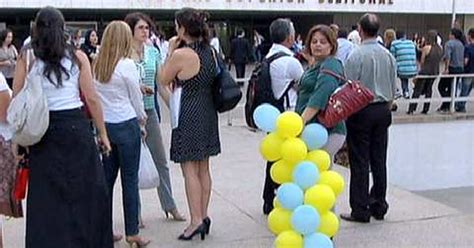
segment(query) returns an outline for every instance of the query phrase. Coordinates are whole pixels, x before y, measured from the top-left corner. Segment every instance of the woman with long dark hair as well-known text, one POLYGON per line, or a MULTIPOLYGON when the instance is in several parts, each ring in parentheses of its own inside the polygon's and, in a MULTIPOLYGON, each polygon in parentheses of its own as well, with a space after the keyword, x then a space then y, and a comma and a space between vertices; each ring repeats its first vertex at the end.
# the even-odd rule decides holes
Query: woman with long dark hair
POLYGON ((211 177, 209 169, 209 157, 218 155, 221 150, 219 137, 218 118, 213 101, 212 92, 212 85, 217 72, 215 56, 209 43, 209 32, 207 22, 208 14, 191 8, 185 8, 175 13, 175 23, 178 36, 171 38, 168 59, 161 70, 159 82, 166 86, 174 85, 175 90, 181 90, 179 118, 177 125, 172 131, 171 148, 171 160, 180 164, 184 175, 186 192, 191 218, 191 222, 184 232, 179 236, 179 240, 190 240, 196 235, 200 235, 201 239, 205 239, 205 234, 209 232, 211 221, 208 215, 208 209, 211 192, 211 177))
POLYGON ((98 131, 98 139, 106 157, 111 149, 104 123, 101 104, 94 87, 89 61, 85 54, 66 42, 64 34, 64 18, 60 11, 51 7, 45 7, 37 13, 31 45, 21 52, 16 69, 13 88, 15 95, 23 88, 27 74, 38 74, 43 80, 28 83, 41 84, 48 103, 50 119, 48 129, 39 143, 29 147, 29 159, 30 173, 28 189, 26 229, 26 248, 63 248, 67 247, 96 248, 113 248, 111 220, 110 199, 107 189, 98 149, 88 122, 81 109, 84 105, 80 98, 80 90, 88 106, 98 131), (31 47, 34 53, 35 60, 31 61, 28 54, 31 47), (32 65, 27 68, 28 63, 32 65))
POLYGON ((7 83, 10 88, 12 87, 13 79, 14 72, 18 53, 15 47, 12 43, 13 39, 13 31, 8 28, 0 32, 0 46, 1 44, 0 53, 0 72, 2 72, 6 79, 7 83))
POLYGON ((98 36, 96 31, 92 29, 93 30, 88 30, 85 35, 84 45, 83 43, 80 48, 88 57, 92 65, 93 60, 97 57, 98 53, 99 46, 98 45, 99 41, 98 36))

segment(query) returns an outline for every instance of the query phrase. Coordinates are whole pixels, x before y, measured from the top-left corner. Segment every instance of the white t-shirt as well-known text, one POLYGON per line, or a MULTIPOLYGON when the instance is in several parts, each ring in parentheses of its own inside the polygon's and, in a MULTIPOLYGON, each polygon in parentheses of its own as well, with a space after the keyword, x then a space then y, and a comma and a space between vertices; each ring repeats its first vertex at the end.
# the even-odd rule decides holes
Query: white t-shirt
MULTIPOLYGON (((278 44, 273 44, 269 52, 266 57, 267 58, 279 52, 283 52, 289 55, 281 57, 273 61, 270 65, 270 73, 272 84, 272 88, 275 98, 281 98, 291 82, 293 81, 297 82, 300 78, 304 72, 303 68, 301 64, 293 55, 292 51, 288 48, 282 45, 278 44)), ((296 107, 297 93, 292 87, 289 91, 290 108, 296 107)))
POLYGON ((218 53, 221 53, 222 52, 220 48, 220 43, 218 38, 216 37, 215 37, 211 39, 210 44, 218 53))
POLYGON ((121 59, 117 64, 109 82, 103 83, 94 80, 97 92, 101 99, 105 122, 110 123, 120 123, 136 117, 143 120, 146 116, 143 100, 143 96, 140 89, 140 76, 134 61, 127 58, 125 59, 121 59))
MULTIPOLYGON (((12 128, 6 123, 0 122, 0 136, 2 136, 5 140, 9 140, 12 138, 13 132, 12 128)), ((11 96, 11 91, 9 87, 3 74, 1 72, 0 75, 0 93, 4 93, 6 90, 11 96)))

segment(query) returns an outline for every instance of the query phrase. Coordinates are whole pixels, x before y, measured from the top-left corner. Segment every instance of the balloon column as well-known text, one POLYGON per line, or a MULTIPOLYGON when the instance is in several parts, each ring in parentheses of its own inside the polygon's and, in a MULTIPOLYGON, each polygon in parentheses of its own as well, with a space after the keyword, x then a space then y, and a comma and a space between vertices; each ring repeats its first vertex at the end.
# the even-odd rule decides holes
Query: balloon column
POLYGON ((265 159, 274 163, 271 168, 271 179, 282 186, 278 188, 274 203, 274 209, 268 216, 269 229, 276 235, 275 248, 332 248, 333 244, 330 238, 335 236, 339 228, 339 218, 330 210, 334 207, 336 198, 342 191, 344 187, 344 179, 336 172, 328 170, 331 164, 330 155, 322 149, 328 140, 328 132, 322 125, 314 123, 304 126, 302 117, 294 112, 288 111, 280 114, 276 108, 269 104, 262 104, 255 111, 253 116, 256 124, 260 129, 269 133, 260 144, 260 152, 265 159))

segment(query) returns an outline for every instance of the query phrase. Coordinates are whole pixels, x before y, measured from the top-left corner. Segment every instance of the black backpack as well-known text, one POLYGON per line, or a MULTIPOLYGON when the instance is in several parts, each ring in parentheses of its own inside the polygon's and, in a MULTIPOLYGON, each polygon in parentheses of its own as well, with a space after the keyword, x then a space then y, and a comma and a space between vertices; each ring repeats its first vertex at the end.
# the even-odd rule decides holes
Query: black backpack
POLYGON ((261 63, 256 66, 252 73, 251 77, 249 81, 247 90, 246 95, 245 114, 246 122, 248 126, 253 128, 257 128, 254 122, 253 117, 253 113, 256 108, 260 105, 264 103, 268 103, 274 106, 283 112, 285 108, 285 98, 287 98, 288 92, 291 87, 291 85, 286 89, 284 94, 280 99, 276 99, 273 94, 271 78, 270 73, 270 64, 275 60, 284 56, 291 56, 283 52, 279 52, 269 57, 264 59, 261 63))

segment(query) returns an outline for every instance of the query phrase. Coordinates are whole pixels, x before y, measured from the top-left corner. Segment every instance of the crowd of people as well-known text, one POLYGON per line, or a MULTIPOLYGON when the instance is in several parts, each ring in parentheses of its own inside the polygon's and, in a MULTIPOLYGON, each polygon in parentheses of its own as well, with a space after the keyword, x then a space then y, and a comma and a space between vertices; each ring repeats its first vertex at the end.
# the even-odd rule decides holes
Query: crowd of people
MULTIPOLYGON (((138 185, 141 147, 144 143, 149 148, 161 181, 157 194, 166 217, 176 221, 185 221, 174 200, 164 142, 161 131, 159 97, 167 105, 178 98, 178 111, 170 106, 172 112, 177 112, 169 143, 171 160, 180 165, 183 173, 190 216, 188 226, 177 239, 191 241, 195 235, 204 240, 210 231, 211 221, 208 213, 212 184, 209 158, 221 152, 218 119, 213 100, 213 83, 217 74, 216 53, 221 52, 217 34, 211 34, 208 24, 209 15, 205 12, 185 7, 175 13, 175 36, 168 41, 155 29, 153 21, 145 14, 138 12, 128 14, 123 21, 117 20, 107 25, 100 40, 96 30, 86 31, 83 44, 75 37, 65 37, 64 18, 60 10, 47 6, 37 13, 30 39, 19 52, 12 46, 13 32, 7 29, 0 33, 2 48, 0 54, 0 154, 6 154, 0 165, 3 170, 0 195, 0 214, 15 216, 17 201, 11 198, 17 163, 27 157, 30 170, 27 204, 26 247, 113 247, 113 243, 122 240, 139 247, 146 247, 152 241, 138 234, 145 224, 141 217, 141 202, 138 185), (39 75, 41 85, 48 103, 50 118, 48 129, 39 143, 23 149, 12 141, 14 130, 7 122, 7 108, 11 99, 20 92, 31 74, 39 75), (113 188, 119 172, 121 177, 125 226, 125 237, 112 227, 113 188)), ((341 213, 341 218, 348 221, 369 222, 371 217, 383 220, 389 206, 386 200, 388 131, 392 120, 391 106, 397 94, 396 77, 402 80, 402 96, 409 98, 409 80, 417 75, 438 75, 440 62, 445 61, 446 73, 474 73, 474 28, 469 31, 467 42, 461 30, 453 28, 444 49, 440 46, 438 33, 433 29, 415 42, 407 39, 405 31, 389 29, 380 37, 380 20, 375 14, 364 14, 350 33, 336 25, 316 25, 310 29, 304 42, 289 19, 277 18, 269 27, 271 47, 266 55, 259 48, 265 38, 255 31, 253 46, 245 37, 242 29, 231 43, 230 60, 235 64, 238 78, 244 77, 249 53, 255 51, 257 60, 269 61, 272 93, 275 99, 286 99, 279 108, 294 110, 302 116, 305 124, 317 122, 317 115, 327 107, 330 96, 348 79, 361 81, 376 96, 371 104, 330 129, 328 142, 324 148, 333 158, 346 141, 348 146, 350 166, 350 213, 341 213), (369 170, 373 178, 373 186, 369 189, 369 170)), ((273 208, 273 201, 278 185, 270 179, 271 162, 267 166, 263 198, 263 213, 268 214, 273 208)), ((412 97, 431 97, 433 79, 416 79, 412 97)), ((461 97, 469 95, 473 80, 467 77, 459 85, 461 97)), ((442 96, 450 95, 450 82, 441 80, 439 89, 442 96)), ((465 103, 458 102, 456 111, 465 112, 465 103)), ((413 114, 417 108, 415 103, 409 105, 408 113, 413 114)), ((429 103, 425 103, 422 114, 429 112, 429 103)), ((447 111, 444 102, 439 111, 447 111)))

